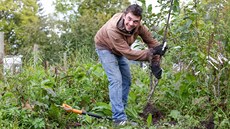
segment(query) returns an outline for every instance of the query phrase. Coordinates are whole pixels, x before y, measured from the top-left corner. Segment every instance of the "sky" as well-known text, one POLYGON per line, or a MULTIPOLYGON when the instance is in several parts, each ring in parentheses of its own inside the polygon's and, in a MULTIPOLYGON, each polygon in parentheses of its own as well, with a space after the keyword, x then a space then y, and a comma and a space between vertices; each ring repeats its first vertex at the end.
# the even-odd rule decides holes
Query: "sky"
POLYGON ((41 0, 42 4, 42 5, 44 8, 45 14, 49 14, 53 12, 54 12, 55 8, 54 10, 54 6, 52 6, 53 0, 41 0))

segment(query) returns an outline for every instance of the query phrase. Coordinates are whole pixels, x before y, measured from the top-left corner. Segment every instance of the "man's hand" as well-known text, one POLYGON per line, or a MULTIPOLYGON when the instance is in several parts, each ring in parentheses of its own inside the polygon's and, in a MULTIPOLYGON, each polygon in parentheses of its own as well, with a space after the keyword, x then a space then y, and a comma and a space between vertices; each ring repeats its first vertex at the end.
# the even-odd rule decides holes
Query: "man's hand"
POLYGON ((153 74, 157 79, 161 79, 162 71, 162 70, 158 62, 153 62, 151 65, 151 70, 153 74))
POLYGON ((163 51, 163 44, 162 44, 160 45, 159 45, 153 48, 150 48, 150 52, 154 55, 159 55, 163 56, 168 48, 167 45, 164 49, 163 51))

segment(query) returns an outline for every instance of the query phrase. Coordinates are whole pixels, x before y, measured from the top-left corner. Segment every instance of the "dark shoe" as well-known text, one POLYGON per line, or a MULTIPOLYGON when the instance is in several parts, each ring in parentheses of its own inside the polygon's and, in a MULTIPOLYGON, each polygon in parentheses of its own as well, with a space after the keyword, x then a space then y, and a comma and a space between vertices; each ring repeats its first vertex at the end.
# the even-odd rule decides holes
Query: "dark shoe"
POLYGON ((118 121, 114 121, 114 125, 117 126, 129 126, 127 125, 133 126, 137 126, 138 124, 137 123, 125 120, 120 120, 122 121, 116 120, 118 121))

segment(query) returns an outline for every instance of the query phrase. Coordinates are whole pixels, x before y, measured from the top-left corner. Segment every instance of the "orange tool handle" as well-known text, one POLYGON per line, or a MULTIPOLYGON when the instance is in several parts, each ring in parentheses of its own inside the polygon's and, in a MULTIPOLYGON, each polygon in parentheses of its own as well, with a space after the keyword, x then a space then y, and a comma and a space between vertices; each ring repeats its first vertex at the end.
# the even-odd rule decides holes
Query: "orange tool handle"
POLYGON ((82 114, 84 112, 81 110, 73 109, 72 107, 66 104, 63 104, 62 107, 68 112, 72 112, 78 114, 82 114))
POLYGON ((113 119, 109 117, 105 117, 92 113, 80 110, 74 109, 70 106, 66 104, 63 104, 62 106, 64 109, 65 110, 68 112, 71 112, 82 115, 87 115, 97 118, 105 118, 110 120, 114 120, 113 119))

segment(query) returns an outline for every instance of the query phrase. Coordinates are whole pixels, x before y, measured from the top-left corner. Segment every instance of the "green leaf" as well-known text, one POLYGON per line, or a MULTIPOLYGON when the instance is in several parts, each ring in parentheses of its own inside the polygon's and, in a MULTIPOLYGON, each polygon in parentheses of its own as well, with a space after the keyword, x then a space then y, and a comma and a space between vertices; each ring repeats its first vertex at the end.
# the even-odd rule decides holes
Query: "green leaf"
POLYGON ((51 81, 48 79, 44 80, 41 82, 41 85, 45 85, 51 81))
POLYGON ((222 121, 221 122, 219 125, 220 128, 225 128, 230 127, 230 123, 229 119, 225 118, 227 119, 225 119, 222 121))
POLYGON ((112 107, 108 104, 103 102, 99 102, 95 105, 98 105, 92 109, 94 111, 103 113, 105 115, 112 115, 111 108, 112 107))
POLYGON ((5 100, 3 99, 7 98, 13 98, 14 96, 15 95, 11 92, 6 92, 4 95, 4 97, 3 95, 1 99, 5 100))
POLYGON ((178 119, 180 116, 180 112, 177 110, 171 110, 170 114, 168 115, 174 119, 178 119))
POLYGON ((91 124, 92 122, 92 117, 91 117, 88 115, 87 114, 85 118, 87 119, 85 119, 87 123, 91 124))
POLYGON ((42 88, 46 90, 48 94, 52 96, 52 97, 56 97, 57 96, 55 92, 54 93, 53 89, 47 86, 43 86, 42 88))
POLYGON ((51 104, 50 108, 49 106, 48 115, 49 117, 55 120, 60 120, 61 115, 60 110, 61 109, 53 104, 51 104))
POLYGON ((187 19, 186 26, 188 29, 190 27, 193 21, 191 19, 187 19))
POLYGON ((148 7, 148 13, 150 13, 151 15, 152 11, 152 6, 151 3, 148 7))
POLYGON ((34 127, 35 128, 45 128, 45 123, 43 119, 41 118, 35 118, 35 121, 34 119, 32 123, 34 127))
POLYGON ((147 126, 150 127, 152 123, 152 115, 153 114, 149 113, 147 119, 147 126))
POLYGON ((180 10, 179 0, 174 0, 173 7, 173 12, 179 12, 180 10))
POLYGON ((133 118, 138 118, 138 114, 136 109, 133 107, 128 107, 126 110, 127 115, 133 118))

